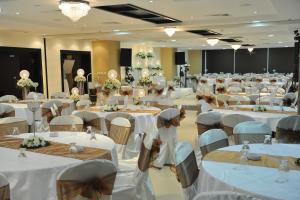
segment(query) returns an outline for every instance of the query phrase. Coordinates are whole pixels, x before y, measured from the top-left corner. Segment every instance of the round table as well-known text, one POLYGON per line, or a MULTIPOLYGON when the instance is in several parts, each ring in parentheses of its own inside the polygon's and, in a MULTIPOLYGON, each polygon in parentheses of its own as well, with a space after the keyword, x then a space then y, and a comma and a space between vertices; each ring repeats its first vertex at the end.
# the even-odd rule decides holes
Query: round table
MULTIPOLYGON (((280 199, 293 200, 300 199, 300 170, 291 170, 283 175, 289 180, 283 183, 277 183, 276 180, 279 176, 279 170, 276 168, 271 168, 259 166, 247 165, 234 164, 232 163, 207 160, 204 156, 200 171, 200 192, 229 191, 235 191, 248 194, 249 195, 261 199, 280 199)), ((288 156, 298 158, 300 157, 300 145, 286 144, 274 144, 270 145, 258 144, 250 144, 250 152, 253 153, 264 154, 276 156, 288 156)), ((231 146, 220 149, 217 151, 227 151, 240 152, 242 145, 234 145, 236 146, 231 146)))
MULTIPOLYGON (((56 200, 56 179, 59 173, 65 168, 74 164, 82 162, 82 160, 75 159, 67 157, 55 156, 26 151, 26 158, 18 157, 20 151, 18 150, 0 147, 0 158, 1 162, 0 167, 0 173, 4 174, 7 177, 10 184, 11 194, 12 200, 56 200)), ((109 137, 96 134, 97 140, 90 140, 90 136, 85 133, 58 132, 58 137, 49 137, 49 133, 38 133, 36 134, 42 136, 47 140, 60 143, 68 144, 74 142, 79 145, 87 147, 99 148, 111 151, 113 162, 118 166, 117 154, 115 144, 109 137)), ((30 133, 10 137, 24 138, 29 136, 30 133)))

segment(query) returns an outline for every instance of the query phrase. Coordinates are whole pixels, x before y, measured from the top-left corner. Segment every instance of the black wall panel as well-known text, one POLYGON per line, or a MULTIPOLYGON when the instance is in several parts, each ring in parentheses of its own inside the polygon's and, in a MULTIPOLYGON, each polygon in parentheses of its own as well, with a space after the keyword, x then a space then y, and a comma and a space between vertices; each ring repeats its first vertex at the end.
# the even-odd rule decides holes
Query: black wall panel
POLYGON ((294 48, 270 48, 269 51, 269 72, 273 72, 274 68, 276 71, 276 72, 283 73, 291 73, 293 72, 294 54, 294 48))
POLYGON ((221 73, 219 72, 227 73, 231 73, 233 72, 234 60, 234 51, 232 50, 208 50, 206 51, 206 55, 207 61, 206 59, 207 69, 207 73, 221 73))

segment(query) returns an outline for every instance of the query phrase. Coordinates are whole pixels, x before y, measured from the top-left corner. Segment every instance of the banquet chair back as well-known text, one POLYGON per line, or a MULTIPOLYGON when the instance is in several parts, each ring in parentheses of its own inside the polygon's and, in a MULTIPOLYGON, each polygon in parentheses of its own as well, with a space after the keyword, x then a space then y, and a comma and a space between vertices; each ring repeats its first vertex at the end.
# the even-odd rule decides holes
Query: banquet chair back
POLYGON ((181 142, 179 142, 176 146, 175 153, 175 157, 176 173, 177 177, 181 184, 183 191, 185 200, 192 200, 197 193, 198 193, 198 189, 201 185, 198 185, 199 181, 199 171, 196 159, 196 157, 191 144, 185 141, 181 142))
POLYGON ((69 97, 69 94, 65 92, 56 92, 51 94, 51 99, 65 99, 69 97))
POLYGON ((233 135, 233 128, 238 124, 242 122, 249 121, 253 121, 255 120, 251 117, 246 115, 238 114, 229 114, 224 116, 223 115, 222 120, 223 128, 224 130, 227 134, 229 136, 233 135))
POLYGON ((7 117, 5 118, 1 118, 0 121, 0 136, 3 135, 11 135, 16 127, 17 129, 18 127, 19 133, 27 133, 28 131, 28 126, 27 121, 21 118, 13 117, 7 117))
POLYGON ((42 104, 41 107, 42 117, 46 117, 48 122, 49 123, 54 117, 59 116, 61 115, 63 107, 63 103, 61 101, 57 100, 51 100, 42 104))
POLYGON ((90 100, 86 99, 81 99, 83 100, 79 100, 76 104, 76 108, 79 109, 84 109, 89 107, 92 103, 90 100))
POLYGON ((240 93, 242 92, 242 88, 235 86, 231 86, 227 88, 227 92, 231 94, 235 94, 240 93))
POLYGON ((157 123, 158 133, 161 140, 163 142, 160 148, 160 152, 158 158, 154 161, 154 166, 160 168, 167 164, 171 164, 171 165, 175 163, 175 157, 174 159, 175 152, 174 152, 177 141, 177 128, 180 124, 180 110, 175 108, 170 108, 163 111, 161 111, 157 118, 157 123))
POLYGON ((0 102, 5 103, 17 102, 18 100, 18 98, 16 96, 12 95, 5 95, 0 97, 0 102))
POLYGON ((101 120, 97 113, 88 111, 79 111, 74 114, 74 115, 80 117, 83 121, 84 124, 83 125, 84 130, 87 130, 87 127, 90 126, 92 127, 93 131, 100 133, 101 131, 101 120))
POLYGON ((4 104, 0 104, 0 118, 10 117, 14 117, 15 115, 15 111, 14 107, 13 107, 9 105, 4 104))
POLYGON ((111 200, 111 198, 117 173, 117 169, 111 161, 99 159, 82 162, 73 166, 67 168, 60 173, 56 181, 57 195, 58 200, 81 200, 92 199, 111 200))
POLYGON ((239 104, 244 105, 249 105, 251 100, 250 99, 249 97, 245 96, 231 95, 230 97, 229 95, 228 104, 229 105, 235 105, 239 104))
POLYGON ((112 120, 110 125, 110 129, 108 133, 108 136, 113 139, 115 143, 122 145, 126 145, 128 141, 129 137, 131 133, 131 124, 129 120, 125 118, 121 117, 117 117, 112 120))
POLYGON ((243 141, 248 141, 251 143, 264 143, 265 135, 272 135, 272 131, 270 127, 266 124, 261 122, 253 121, 248 121, 237 124, 236 126, 235 126, 233 131, 235 144, 243 144, 243 141))
POLYGON ((222 114, 218 112, 208 112, 204 113, 200 113, 197 117, 196 122, 198 131, 198 135, 200 135, 208 130, 212 129, 216 129, 221 128, 221 120, 222 114))
POLYGON ((227 191, 216 191, 212 192, 204 192, 197 195, 193 200, 259 200, 259 199, 249 196, 248 195, 235 192, 227 191))
POLYGON ((31 100, 36 98, 37 100, 46 99, 45 95, 42 93, 33 92, 29 92, 29 93, 26 97, 26 99, 31 100))
POLYGON ((115 112, 116 113, 112 113, 108 114, 105 118, 105 122, 108 133, 110 131, 111 123, 111 121, 115 118, 120 117, 128 119, 130 121, 131 127, 130 133, 133 133, 134 132, 135 124, 135 119, 131 114, 127 113, 115 112))
POLYGON ((228 146, 229 144, 228 137, 226 133, 221 129, 213 129, 206 131, 206 132, 199 136, 199 144, 202 156, 202 158, 208 153, 217 149, 228 146))
POLYGON ((0 174, 0 199, 3 200, 10 200, 10 190, 9 183, 7 179, 4 175, 0 174))
POLYGON ((283 118, 280 120, 279 121, 276 128, 276 138, 279 143, 293 143, 300 144, 300 115, 295 115, 297 116, 290 116, 283 118))
POLYGON ((65 116, 60 116, 53 118, 50 122, 50 130, 53 131, 79 131, 77 132, 83 131, 83 122, 81 118, 77 116, 71 115, 63 115, 65 116))

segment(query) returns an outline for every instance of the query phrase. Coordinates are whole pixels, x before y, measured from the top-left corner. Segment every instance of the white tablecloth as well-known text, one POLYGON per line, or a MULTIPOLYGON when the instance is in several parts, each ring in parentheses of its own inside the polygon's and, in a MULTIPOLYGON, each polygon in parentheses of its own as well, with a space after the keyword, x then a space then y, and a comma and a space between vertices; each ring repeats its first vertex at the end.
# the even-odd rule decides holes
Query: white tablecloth
POLYGON ((255 119, 255 121, 257 121, 265 123, 273 130, 271 131, 276 131, 276 127, 279 120, 282 118, 289 116, 288 114, 274 113, 261 112, 243 111, 234 110, 218 109, 214 109, 214 111, 222 113, 223 115, 234 114, 240 114, 249 116, 255 119))
MULTIPOLYGON (((284 183, 279 183, 275 182, 279 175, 278 169, 246 165, 237 170, 236 167, 240 164, 235 164, 211 161, 206 161, 202 161, 202 166, 200 170, 200 192, 227 191, 235 191, 249 194, 250 195, 264 200, 267 199, 278 199, 293 200, 300 199, 300 171, 295 170, 291 170, 284 175, 288 178, 288 181, 284 183)), ((261 144, 250 144, 250 151, 253 153, 258 153, 281 156, 290 156, 300 158, 300 145, 282 144, 265 145, 261 144)), ((237 145, 224 148, 219 150, 234 151, 241 151, 241 145, 237 145)))
POLYGON ((171 96, 171 98, 176 99, 177 99, 193 94, 193 89, 191 88, 175 88, 174 87, 175 91, 172 91, 171 96))
MULTIPOLYGON (((19 151, 0 147, 0 173, 3 173, 7 177, 10 184, 12 200, 56 200, 56 179, 59 173, 68 166, 81 162, 83 161, 65 157, 47 155, 30 152, 26 152, 27 157, 25 158, 18 157, 19 151)), ((110 138, 101 135, 97 135, 97 141, 90 141, 89 136, 84 133, 69 133, 65 132, 63 133, 59 133, 59 137, 52 138, 47 136, 48 132, 42 135, 48 140, 67 144, 72 142, 76 142, 79 145, 110 150, 112 152, 113 162, 117 163, 116 157, 117 155, 114 142, 110 138)), ((25 137, 27 134, 23 134, 16 137, 25 137)))
MULTIPOLYGON (((26 103, 16 103, 18 104, 10 103, 4 103, 13 107, 14 107, 15 111, 15 116, 26 120, 29 125, 32 125, 33 121, 33 116, 32 112, 28 109, 28 107, 26 103)), ((69 107, 62 110, 62 115, 70 115, 75 109, 75 105, 73 100, 67 99, 50 99, 53 100, 58 100, 63 102, 61 103, 67 103, 70 105, 69 107)), ((41 109, 39 109, 36 113, 36 120, 41 120, 41 109)))

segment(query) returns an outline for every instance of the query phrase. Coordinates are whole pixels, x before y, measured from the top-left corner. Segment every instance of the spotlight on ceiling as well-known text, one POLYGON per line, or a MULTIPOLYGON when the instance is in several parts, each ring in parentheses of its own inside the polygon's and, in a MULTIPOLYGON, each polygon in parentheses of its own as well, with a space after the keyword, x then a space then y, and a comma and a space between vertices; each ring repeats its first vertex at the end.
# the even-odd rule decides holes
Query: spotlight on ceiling
POLYGON ((170 37, 172 37, 175 33, 177 31, 176 27, 168 27, 164 29, 164 32, 170 37))
POLYGON ((211 46, 212 46, 216 45, 219 41, 219 39, 215 38, 210 38, 212 39, 207 39, 207 43, 211 46))
POLYGON ((84 0, 61 0, 59 3, 59 8, 64 15, 68 17, 74 22, 78 21, 81 18, 87 15, 89 11, 91 8, 88 1, 84 0))
POLYGON ((254 49, 253 47, 249 47, 248 50, 251 54, 252 53, 254 49))
POLYGON ((231 46, 235 51, 239 49, 241 46, 240 44, 234 44, 236 45, 231 45, 231 46))

